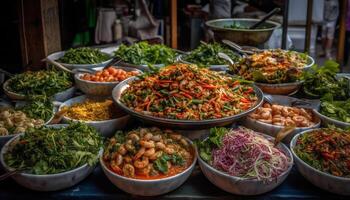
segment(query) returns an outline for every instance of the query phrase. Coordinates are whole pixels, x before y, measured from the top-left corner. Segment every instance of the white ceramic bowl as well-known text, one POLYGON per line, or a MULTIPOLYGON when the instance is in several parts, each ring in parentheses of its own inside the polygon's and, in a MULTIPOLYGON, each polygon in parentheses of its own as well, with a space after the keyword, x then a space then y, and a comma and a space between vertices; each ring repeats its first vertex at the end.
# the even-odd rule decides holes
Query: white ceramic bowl
MULTIPOLYGON (((277 146, 280 147, 286 155, 288 157, 291 159, 291 163, 288 169, 272 181, 267 183, 261 180, 253 179, 249 179, 232 176, 226 173, 216 169, 200 158, 197 149, 197 154, 199 165, 202 171, 208 180, 216 186, 225 191, 231 193, 239 195, 257 195, 262 194, 268 192, 272 190, 278 186, 286 179, 290 172, 292 168, 293 164, 293 157, 290 151, 284 144, 281 143, 277 146)), ((273 139, 269 135, 263 135, 267 138, 273 139)))
MULTIPOLYGON (((43 175, 38 175, 26 173, 24 172, 13 175, 12 178, 19 184, 23 186, 32 190, 41 191, 55 191, 64 189, 72 186, 78 183, 84 179, 94 170, 95 166, 90 166, 87 164, 85 164, 73 170, 55 174, 43 175)), ((11 144, 19 140, 20 135, 17 136, 8 141, 5 145, 1 150, 0 157, 0 162, 4 167, 6 171, 15 171, 7 165, 4 160, 4 154, 11 148, 11 144)), ((59 125, 49 125, 52 127, 61 127, 67 125, 61 124, 59 125)))
MULTIPOLYGON (((73 85, 73 87, 67 89, 61 92, 59 92, 54 95, 53 96, 53 100, 62 102, 70 98, 72 98, 76 90, 76 89, 73 85)), ((21 94, 16 93, 9 90, 8 86, 10 79, 8 79, 3 85, 3 89, 5 94, 12 100, 25 100, 26 96, 21 94)))
MULTIPOLYGON (((194 158, 192 164, 186 169, 182 172, 173 176, 168 177, 160 179, 147 180, 135 179, 122 176, 115 173, 109 169, 104 163, 101 155, 100 159, 100 163, 105 174, 110 181, 120 189, 126 192, 134 195, 147 196, 155 196, 164 194, 174 190, 184 183, 188 178, 191 174, 195 166, 197 159, 195 151, 194 153, 194 158)), ((191 141, 187 139, 191 143, 192 147, 193 145, 191 141)), ((193 150, 196 151, 197 150, 193 147, 193 150)))
POLYGON ((108 54, 109 53, 102 52, 110 57, 111 58, 103 62, 94 64, 70 64, 62 63, 57 61, 58 59, 64 56, 65 52, 66 51, 59 51, 61 52, 56 52, 49 55, 47 58, 55 61, 66 67, 71 70, 77 68, 88 68, 103 67, 107 65, 112 59, 112 55, 108 54))
MULTIPOLYGON (((76 73, 74 76, 76 87, 86 94, 88 95, 97 96, 111 96, 113 88, 121 82, 96 82, 92 81, 84 80, 80 78, 84 73, 76 73)), ((117 69, 122 69, 129 72, 130 71, 136 71, 140 74, 143 72, 139 70, 134 68, 128 67, 113 67, 117 69)), ((94 70, 102 70, 102 68, 94 68, 94 70)))
POLYGON ((294 158, 296 166, 299 172, 309 181, 316 186, 330 192, 342 195, 350 195, 350 178, 338 177, 321 171, 314 168, 308 164, 298 157, 294 151, 294 148, 296 144, 298 137, 302 135, 303 134, 310 132, 317 129, 312 129, 314 130, 308 130, 300 133, 294 136, 294 137, 290 143, 290 148, 294 158))
MULTIPOLYGON (((82 121, 87 124, 96 128, 99 133, 101 133, 102 136, 107 137, 112 136, 116 131, 124 128, 129 120, 130 116, 125 114, 125 115, 115 119, 99 121, 89 121, 77 120, 69 118, 65 116, 64 115, 62 120, 65 124, 66 123, 73 121, 82 121)), ((68 100, 61 104, 58 110, 59 111, 63 109, 63 107, 67 106, 71 106, 72 104, 84 102, 87 98, 91 98, 93 97, 88 97, 84 95, 83 96, 79 96, 68 100)), ((94 97, 94 99, 105 99, 102 97, 94 97)))

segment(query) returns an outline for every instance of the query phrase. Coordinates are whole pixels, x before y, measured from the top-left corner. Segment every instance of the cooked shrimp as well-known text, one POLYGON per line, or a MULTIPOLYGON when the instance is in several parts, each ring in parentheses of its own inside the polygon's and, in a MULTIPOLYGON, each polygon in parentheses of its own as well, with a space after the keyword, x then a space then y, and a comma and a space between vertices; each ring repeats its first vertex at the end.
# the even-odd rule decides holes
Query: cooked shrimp
POLYGON ((155 145, 154 141, 149 141, 141 140, 140 143, 141 146, 147 148, 154 148, 155 146, 155 145))
POLYGON ((124 144, 123 144, 119 147, 118 152, 119 154, 124 155, 127 153, 127 149, 126 149, 124 144))
POLYGON ((178 141, 179 140, 183 137, 179 134, 171 133, 173 134, 169 134, 169 137, 174 140, 178 141))
POLYGON ((168 147, 167 146, 164 150, 165 153, 170 154, 174 154, 175 153, 175 149, 168 147))
POLYGON ((155 152, 155 148, 150 148, 146 150, 143 155, 149 157, 154 154, 155 154, 156 150, 155 152))
POLYGON ((142 157, 144 154, 146 150, 144 147, 141 147, 138 152, 134 155, 133 159, 136 160, 142 157))
POLYGON ((123 175, 129 177, 134 177, 135 175, 135 170, 134 166, 133 166, 130 164, 125 164, 123 167, 123 175))
POLYGON ((164 143, 160 142, 156 142, 155 147, 158 149, 162 149, 162 150, 166 147, 164 143))
POLYGON ((128 138, 132 140, 134 142, 136 142, 140 140, 140 138, 136 133, 132 133, 128 135, 128 138))
POLYGON ((118 166, 122 164, 123 160, 123 156, 119 154, 118 153, 115 157, 116 165, 118 165, 118 166))
POLYGON ((143 139, 148 141, 149 140, 153 137, 153 134, 151 133, 146 133, 148 134, 144 135, 143 139))
POLYGON ((143 168, 146 167, 149 163, 149 158, 144 156, 143 155, 142 160, 139 159, 134 161, 134 165, 135 167, 141 169, 139 168, 143 168))
POLYGON ((161 156, 162 156, 163 152, 161 151, 156 151, 153 155, 149 156, 150 161, 151 160, 155 160, 161 156))

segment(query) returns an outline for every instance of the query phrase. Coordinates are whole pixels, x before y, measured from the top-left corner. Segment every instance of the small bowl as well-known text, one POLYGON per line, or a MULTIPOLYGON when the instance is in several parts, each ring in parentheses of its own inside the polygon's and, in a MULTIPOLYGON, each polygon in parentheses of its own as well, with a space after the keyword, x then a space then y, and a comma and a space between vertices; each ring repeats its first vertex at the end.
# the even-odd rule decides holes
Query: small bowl
POLYGON ((253 83, 257 86, 265 93, 277 95, 291 95, 296 93, 301 88, 303 81, 296 81, 298 82, 286 83, 275 84, 263 83, 259 83, 255 82, 253 83))
MULTIPOLYGON (((289 168, 278 177, 272 181, 267 183, 261 180, 243 178, 232 176, 226 173, 216 169, 201 159, 199 155, 197 149, 197 154, 199 165, 202 171, 208 180, 216 186, 225 191, 233 194, 242 195, 257 195, 262 194, 268 192, 272 190, 278 186, 286 179, 290 172, 292 168, 293 164, 290 164, 289 168)), ((281 143, 278 145, 291 160, 291 163, 293 163, 293 157, 290 151, 284 144, 281 143)), ((267 138, 273 139, 272 137, 267 135, 263 135, 267 138)))
POLYGON ((350 195, 350 178, 338 177, 321 171, 314 168, 308 164, 298 157, 294 150, 298 137, 304 134, 317 129, 312 129, 314 130, 310 130, 304 131, 294 136, 294 137, 290 143, 290 148, 294 158, 296 166, 299 172, 309 181, 314 185, 318 187, 327 191, 341 195, 350 195))
MULTIPOLYGON (((67 89, 63 91, 57 93, 53 95, 53 99, 56 101, 57 101, 61 102, 73 97, 74 94, 76 90, 76 89, 73 85, 73 87, 67 89)), ((3 85, 3 89, 5 94, 12 100, 25 100, 26 98, 26 96, 22 94, 20 94, 13 92, 9 89, 9 81, 12 79, 8 79, 3 85)))
POLYGON ((94 64, 70 64, 58 62, 57 60, 64 56, 65 52, 66 51, 59 51, 61 52, 56 52, 49 55, 47 58, 55 61, 62 65, 71 70, 77 68, 87 68, 89 69, 97 67, 103 67, 107 65, 112 59, 112 55, 108 54, 109 53, 102 52, 102 53, 107 55, 111 58, 103 62, 94 64))
POLYGON ((184 183, 188 178, 191 174, 195 166, 197 159, 196 155, 197 155, 196 149, 188 138, 187 141, 191 143, 193 147, 194 153, 194 158, 192 164, 186 169, 180 173, 173 176, 168 177, 160 179, 145 180, 129 178, 129 177, 122 176, 111 171, 104 163, 101 155, 100 160, 100 164, 105 174, 110 181, 116 186, 120 189, 126 192, 134 195, 147 196, 155 196, 164 194, 174 190, 184 183))
MULTIPOLYGON (((62 121, 65 123, 80 121, 82 121, 87 124, 96 128, 99 133, 101 133, 101 135, 105 137, 109 137, 113 135, 116 131, 124 128, 129 120, 130 116, 126 114, 122 116, 115 119, 106 120, 100 121, 87 121, 72 119, 68 117, 64 116, 63 115, 62 121)), ((59 111, 63 109, 63 107, 67 106, 71 106, 72 104, 84 102, 87 98, 91 99, 93 97, 88 97, 84 95, 83 95, 68 100, 61 104, 58 110, 59 111)), ((101 100, 102 99, 106 99, 102 97, 94 97, 93 99, 101 100)))
MULTIPOLYGON (((43 175, 39 175, 31 174, 23 172, 15 174, 11 176, 16 182, 24 187, 28 188, 32 190, 41 191, 55 191, 60 190, 71 187, 71 186, 75 185, 84 179, 94 170, 95 166, 90 166, 87 164, 85 164, 73 170, 55 174, 43 175)), ((1 150, 0 157, 0 161, 3 166, 7 172, 15 170, 11 168, 5 163, 4 154, 8 151, 12 143, 19 140, 20 135, 17 136, 8 141, 5 145, 1 150)), ((58 125, 49 125, 52 127, 56 127, 58 128, 67 125, 62 124, 58 125)))
MULTIPOLYGON (((76 73, 74 76, 76 87, 86 94, 88 95, 95 96, 111 96, 113 88, 121 82, 97 82, 85 80, 80 78, 84 73, 76 73)), ((136 71, 140 74, 143 72, 139 70, 134 68, 128 67, 113 67, 115 68, 124 70, 128 72, 131 71, 136 71)), ((99 71, 97 70, 102 70, 102 68, 94 68, 94 70, 99 71)))
MULTIPOLYGON (((283 129, 285 127, 283 126, 275 125, 259 121, 248 116, 242 121, 243 125, 252 129, 258 132, 264 132, 269 135, 273 137, 275 137, 279 131, 283 129)), ((314 129, 315 128, 319 128, 321 124, 321 121, 314 112, 313 111, 314 116, 315 114, 316 122, 313 126, 309 127, 297 127, 289 134, 283 139, 284 144, 289 144, 291 140, 296 134, 306 130, 314 129)), ((298 99, 287 96, 275 95, 271 95, 272 100, 273 98, 273 103, 276 103, 282 105, 289 106, 293 106, 288 103, 295 101, 293 100, 298 100, 298 99)))

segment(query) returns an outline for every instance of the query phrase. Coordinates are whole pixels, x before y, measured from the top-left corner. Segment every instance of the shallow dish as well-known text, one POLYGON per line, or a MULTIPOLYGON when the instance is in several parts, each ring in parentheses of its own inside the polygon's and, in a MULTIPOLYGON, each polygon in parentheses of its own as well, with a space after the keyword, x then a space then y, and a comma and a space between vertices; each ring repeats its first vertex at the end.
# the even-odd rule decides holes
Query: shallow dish
POLYGON ((106 66, 112 59, 112 55, 108 54, 109 53, 102 52, 102 53, 107 55, 111 58, 103 62, 94 64, 70 64, 62 63, 57 61, 58 59, 64 56, 65 52, 66 51, 59 51, 61 52, 56 52, 49 55, 47 58, 53 60, 66 67, 69 69, 82 68, 87 68, 102 67, 106 66))
MULTIPOLYGON (((76 90, 76 89, 73 85, 73 87, 67 89, 61 92, 59 92, 54 95, 53 96, 53 100, 62 102, 63 101, 68 100, 66 99, 72 98, 76 90)), ((12 100, 25 100, 26 96, 21 94, 16 93, 9 90, 8 86, 10 79, 3 84, 3 89, 5 94, 12 100)))
MULTIPOLYGON (((120 83, 121 82, 97 82, 85 80, 80 78, 84 73, 76 73, 74 76, 76 87, 86 94, 88 95, 97 96, 111 96, 112 91, 114 87, 120 83)), ((134 68, 128 67, 113 67, 117 69, 121 69, 129 72, 130 71, 136 71, 140 74, 143 72, 139 70, 134 68)), ((102 70, 102 68, 95 68, 92 70, 102 70)))
MULTIPOLYGON (((101 133, 102 136, 107 137, 112 136, 116 131, 124 128, 129 120, 130 116, 128 115, 124 115, 115 119, 106 120, 100 121, 90 121, 78 120, 72 119, 63 115, 62 121, 65 123, 68 123, 72 121, 82 121, 91 126, 95 127, 99 133, 101 133)), ((84 95, 83 96, 79 96, 71 99, 61 104, 58 110, 59 111, 63 109, 63 107, 67 106, 71 106, 72 104, 84 102, 88 97, 84 95)), ((102 97, 95 97, 92 99, 105 99, 102 97)), ((93 97, 89 97, 90 99, 93 97)))
MULTIPOLYGON (((54 174, 45 175, 41 175, 29 174, 24 172, 18 173, 12 176, 12 177, 16 182, 24 187, 28 188, 32 190, 41 191, 55 191, 64 189, 72 186, 78 183, 84 179, 94 170, 95 166, 89 166, 87 163, 77 168, 66 172, 54 174)), ((0 157, 0 162, 4 167, 6 171, 12 171, 15 169, 8 167, 4 160, 4 155, 11 147, 11 143, 18 141, 20 135, 17 136, 8 141, 5 145, 1 150, 0 157)), ((62 124, 58 125, 50 125, 50 127, 56 127, 58 128, 67 125, 62 124)))
POLYGON ((350 178, 339 177, 323 172, 312 167, 299 158, 294 151, 294 148, 296 144, 298 137, 303 134, 304 134, 309 132, 313 130, 308 130, 300 133, 294 136, 294 137, 290 143, 290 148, 294 158, 296 166, 299 172, 309 181, 316 186, 330 192, 342 195, 350 195, 350 178))
MULTIPOLYGON (((289 168, 278 177, 272 181, 267 184, 261 180, 240 178, 241 177, 235 177, 214 168, 204 161, 198 154, 198 149, 197 154, 199 165, 202 171, 208 180, 216 186, 225 191, 231 193, 239 195, 257 195, 262 194, 268 192, 272 190, 278 186, 286 179, 289 174, 291 170, 293 165, 290 164, 289 168)), ((284 144, 280 143, 279 146, 287 156, 291 159, 291 163, 293 163, 293 157, 290 151, 284 144)), ((263 134, 266 138, 272 139, 272 137, 267 135, 263 134)))
POLYGON ((119 84, 113 89, 112 94, 113 101, 121 108, 126 112, 132 116, 141 120, 147 123, 153 124, 157 126, 163 126, 168 128, 181 129, 203 129, 212 127, 217 126, 222 126, 227 125, 247 115, 252 112, 260 106, 263 102, 263 94, 260 89, 253 85, 253 87, 258 99, 256 105, 245 111, 236 115, 217 119, 203 120, 198 121, 194 120, 179 120, 171 119, 156 117, 137 112, 129 108, 123 104, 120 100, 122 94, 124 90, 128 88, 130 83, 137 79, 134 77, 129 79, 125 80, 119 84))
POLYGON ((180 173, 173 176, 168 177, 160 179, 145 180, 130 178, 116 174, 106 167, 101 156, 100 159, 100 163, 103 170, 108 179, 115 185, 122 190, 126 192, 134 195, 147 196, 155 196, 164 194, 174 190, 183 184, 188 178, 191 174, 195 166, 197 159, 196 155, 197 155, 196 149, 188 138, 187 141, 191 144, 194 151, 194 158, 192 164, 186 169, 180 173))
MULTIPOLYGON (((247 116, 243 119, 242 124, 245 126, 258 132, 263 132, 273 137, 275 137, 279 131, 283 129, 285 127, 283 126, 275 125, 267 123, 265 123, 247 116)), ((321 120, 317 117, 317 123, 310 127, 297 127, 288 135, 283 139, 284 144, 289 144, 291 140, 297 133, 307 130, 317 128, 319 128, 321 124, 321 120)), ((273 100, 273 103, 275 103, 286 106, 292 106, 290 103, 299 99, 287 96, 275 95, 271 95, 271 99, 273 100)), ((316 115, 314 111, 313 113, 316 115)))
POLYGON ((220 41, 226 39, 236 43, 240 45, 257 46, 262 44, 266 42, 270 37, 273 31, 281 25, 279 23, 267 20, 267 21, 261 25, 269 26, 265 28, 253 29, 239 29, 225 28, 225 26, 229 26, 234 23, 238 23, 241 25, 249 27, 255 23, 259 21, 259 19, 239 18, 233 19, 222 19, 210 20, 205 23, 207 27, 208 27, 214 32, 214 36, 216 41, 220 41))

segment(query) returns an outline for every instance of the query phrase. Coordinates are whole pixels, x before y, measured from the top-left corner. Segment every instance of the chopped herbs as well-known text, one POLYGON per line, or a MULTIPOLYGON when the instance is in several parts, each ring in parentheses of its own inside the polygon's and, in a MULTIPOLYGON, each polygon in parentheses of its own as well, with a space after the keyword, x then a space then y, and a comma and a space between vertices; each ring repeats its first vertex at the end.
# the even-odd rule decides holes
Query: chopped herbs
POLYGON ((63 57, 59 58, 57 61, 62 63, 69 64, 94 64, 101 63, 110 59, 110 56, 107 54, 102 52, 98 49, 96 49, 88 47, 82 47, 80 48, 76 48, 74 49, 72 48, 66 51, 63 57))

